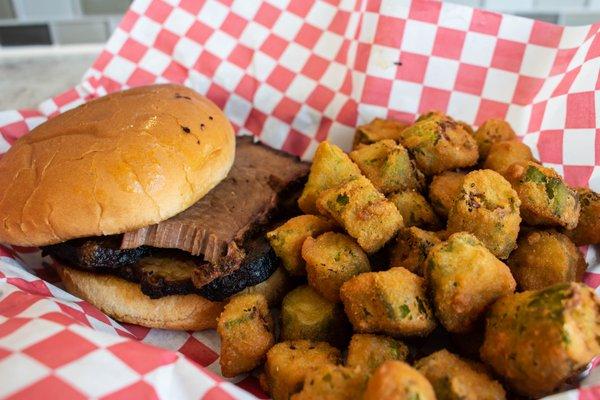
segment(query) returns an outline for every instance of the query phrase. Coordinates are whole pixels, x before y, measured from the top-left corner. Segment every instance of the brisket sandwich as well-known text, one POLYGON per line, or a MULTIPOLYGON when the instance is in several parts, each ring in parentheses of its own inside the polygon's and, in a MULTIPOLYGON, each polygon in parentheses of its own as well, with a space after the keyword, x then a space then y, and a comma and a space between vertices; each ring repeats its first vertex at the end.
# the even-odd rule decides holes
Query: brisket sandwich
POLYGON ((225 299, 241 291, 260 291, 273 298, 282 290, 286 275, 277 267, 276 259, 264 235, 273 224, 295 212, 295 201, 308 172, 308 165, 291 156, 253 142, 250 138, 235 138, 231 125, 217 106, 188 88, 172 85, 159 85, 133 89, 94 100, 48 121, 17 141, 0 160, 0 242, 21 246, 41 246, 45 255, 50 255, 67 290, 90 302, 117 320, 158 328, 199 330, 214 327, 225 299))

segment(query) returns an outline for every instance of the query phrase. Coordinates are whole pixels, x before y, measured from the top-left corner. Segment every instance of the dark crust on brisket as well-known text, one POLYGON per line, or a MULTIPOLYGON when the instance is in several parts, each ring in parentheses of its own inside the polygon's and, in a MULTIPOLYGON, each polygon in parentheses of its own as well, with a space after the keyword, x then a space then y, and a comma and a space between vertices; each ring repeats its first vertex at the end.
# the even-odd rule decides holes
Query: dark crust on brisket
POLYGON ((221 276, 202 286, 198 289, 198 293, 204 297, 212 301, 222 301, 248 287, 256 285, 268 279, 274 273, 277 268, 277 257, 267 241, 262 235, 246 245, 246 256, 240 265, 230 274, 221 276))
POLYGON ((121 236, 107 236, 105 237, 100 237, 76 239, 52 245, 46 246, 42 248, 44 254, 48 254, 60 261, 83 270, 110 269, 117 269, 124 266, 134 264, 142 258, 150 253, 150 249, 145 246, 132 249, 120 249, 121 236))
POLYGON ((177 248, 195 255, 201 255, 205 261, 215 263, 229 251, 233 242, 240 246, 254 228, 267 222, 268 217, 278 203, 280 193, 291 183, 305 178, 309 171, 309 164, 301 162, 295 157, 259 144, 252 143, 252 138, 242 137, 237 139, 236 158, 228 177, 224 180, 203 198, 185 211, 163 222, 123 235, 122 248, 133 248, 145 245, 162 248, 177 248))

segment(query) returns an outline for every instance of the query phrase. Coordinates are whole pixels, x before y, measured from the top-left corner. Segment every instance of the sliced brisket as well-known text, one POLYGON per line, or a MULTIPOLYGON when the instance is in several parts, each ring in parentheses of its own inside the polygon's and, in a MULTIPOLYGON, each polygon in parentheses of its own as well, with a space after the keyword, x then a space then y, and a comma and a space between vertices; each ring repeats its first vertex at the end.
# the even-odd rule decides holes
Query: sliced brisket
POLYGON ((256 227, 266 222, 270 212, 276 208, 278 201, 278 195, 292 183, 305 178, 310 166, 294 157, 260 144, 254 144, 250 137, 237 138, 236 159, 228 177, 198 202, 186 210, 167 220, 154 225, 124 234, 121 246, 124 249, 136 248, 144 245, 162 248, 177 248, 202 257, 210 263, 217 263, 223 255, 237 251, 246 234, 256 227))

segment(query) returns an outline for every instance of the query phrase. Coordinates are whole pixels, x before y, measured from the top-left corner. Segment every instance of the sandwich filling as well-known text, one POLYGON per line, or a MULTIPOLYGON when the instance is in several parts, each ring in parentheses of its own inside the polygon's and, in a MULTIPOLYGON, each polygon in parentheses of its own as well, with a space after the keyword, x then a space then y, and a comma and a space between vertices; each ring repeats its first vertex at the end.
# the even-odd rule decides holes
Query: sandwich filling
POLYGON ((265 238, 265 232, 276 223, 297 213, 296 200, 309 171, 309 165, 287 154, 253 142, 249 137, 237 138, 236 159, 228 177, 194 205, 174 217, 154 225, 120 235, 76 239, 45 247, 44 252, 68 266, 92 272, 113 274, 140 284, 143 293, 152 298, 159 298, 167 295, 197 293, 210 300, 220 301, 246 288, 266 280, 277 269, 277 261, 274 253, 265 238))

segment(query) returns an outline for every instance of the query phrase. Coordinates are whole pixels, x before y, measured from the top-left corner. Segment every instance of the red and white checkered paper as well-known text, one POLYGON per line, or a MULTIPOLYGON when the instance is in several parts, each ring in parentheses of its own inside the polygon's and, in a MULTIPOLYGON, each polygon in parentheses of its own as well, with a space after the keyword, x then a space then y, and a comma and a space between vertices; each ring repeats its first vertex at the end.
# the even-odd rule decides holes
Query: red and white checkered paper
MULTIPOLYGON (((15 140, 50 117, 99 96, 129 87, 161 82, 183 83, 206 95, 222 107, 240 135, 253 134, 266 144, 310 159, 319 141, 327 139, 349 150, 355 126, 380 115, 411 121, 419 113, 436 108, 476 126, 491 116, 507 119, 540 160, 561 172, 569 183, 600 189, 600 24, 581 27, 566 27, 434 1, 413 0, 136 0, 80 84, 32 109, 0 112, 0 153, 6 151, 15 140)), ((57 277, 42 261, 38 250, 0 247, 0 397, 29 399, 128 398, 186 398, 221 399, 263 396, 252 377, 236 378, 237 387, 219 376, 218 357, 219 340, 214 331, 190 333, 157 330, 119 324, 86 303, 58 289, 57 277)), ((579 389, 558 394, 557 399, 600 399, 600 371, 598 367, 579 389)), ((600 263, 594 249, 585 249, 590 268, 585 281, 594 288, 600 287, 600 263)))

